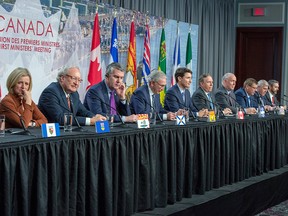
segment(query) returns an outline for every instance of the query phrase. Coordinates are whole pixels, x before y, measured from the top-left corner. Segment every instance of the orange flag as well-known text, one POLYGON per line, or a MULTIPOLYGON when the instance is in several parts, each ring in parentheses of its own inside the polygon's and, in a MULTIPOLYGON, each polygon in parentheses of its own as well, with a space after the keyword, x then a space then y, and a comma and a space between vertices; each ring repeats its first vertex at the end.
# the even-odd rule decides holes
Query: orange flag
POLYGON ((136 38, 134 21, 132 20, 131 24, 130 35, 130 40, 129 44, 127 61, 126 80, 126 87, 127 85, 126 95, 129 99, 130 98, 132 94, 137 87, 137 75, 136 56, 136 38))
POLYGON ((100 29, 99 25, 98 12, 96 12, 94 23, 93 33, 92 40, 91 52, 90 61, 90 66, 88 76, 88 85, 86 89, 87 89, 93 85, 98 83, 103 80, 102 79, 101 59, 100 37, 100 29))

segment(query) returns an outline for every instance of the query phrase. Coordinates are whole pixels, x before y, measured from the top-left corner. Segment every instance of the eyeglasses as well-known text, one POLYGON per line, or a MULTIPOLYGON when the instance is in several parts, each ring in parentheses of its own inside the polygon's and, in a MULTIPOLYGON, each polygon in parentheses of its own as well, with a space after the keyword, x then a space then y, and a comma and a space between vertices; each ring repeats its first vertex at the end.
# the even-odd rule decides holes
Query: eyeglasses
POLYGON ((68 77, 71 79, 75 82, 77 82, 82 83, 83 81, 84 80, 70 75, 68 74, 64 75, 68 77))
POLYGON ((165 84, 166 85, 161 85, 159 82, 155 81, 155 83, 156 83, 161 87, 163 88, 167 85, 165 84))

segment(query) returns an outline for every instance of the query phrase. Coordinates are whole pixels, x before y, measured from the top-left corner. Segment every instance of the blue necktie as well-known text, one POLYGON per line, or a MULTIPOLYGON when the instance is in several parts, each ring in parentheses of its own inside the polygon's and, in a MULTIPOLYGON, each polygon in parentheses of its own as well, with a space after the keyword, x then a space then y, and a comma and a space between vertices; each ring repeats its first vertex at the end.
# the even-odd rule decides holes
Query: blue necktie
POLYGON ((185 91, 184 91, 180 94, 182 94, 182 98, 184 103, 185 103, 185 91))
POLYGON ((212 104, 211 94, 209 92, 207 95, 208 97, 209 102, 210 100, 210 108, 213 109, 214 109, 213 102, 212 104))
POLYGON ((250 101, 251 103, 250 99, 250 96, 248 96, 248 107, 250 107, 250 101))

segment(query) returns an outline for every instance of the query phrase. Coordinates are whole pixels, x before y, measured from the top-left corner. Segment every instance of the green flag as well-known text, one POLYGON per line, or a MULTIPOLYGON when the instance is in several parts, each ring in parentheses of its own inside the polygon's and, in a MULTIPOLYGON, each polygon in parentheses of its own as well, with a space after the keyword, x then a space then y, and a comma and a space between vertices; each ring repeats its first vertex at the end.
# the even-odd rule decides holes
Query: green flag
POLYGON ((191 70, 192 70, 192 49, 191 36, 189 31, 187 43, 186 54, 186 67, 191 70))
MULTIPOLYGON (((166 74, 166 48, 165 35, 165 31, 163 27, 162 30, 160 43, 159 60, 159 64, 158 69, 160 70, 166 74)), ((163 91, 160 92, 160 101, 162 105, 163 106, 164 106, 164 102, 166 90, 166 86, 163 91)))

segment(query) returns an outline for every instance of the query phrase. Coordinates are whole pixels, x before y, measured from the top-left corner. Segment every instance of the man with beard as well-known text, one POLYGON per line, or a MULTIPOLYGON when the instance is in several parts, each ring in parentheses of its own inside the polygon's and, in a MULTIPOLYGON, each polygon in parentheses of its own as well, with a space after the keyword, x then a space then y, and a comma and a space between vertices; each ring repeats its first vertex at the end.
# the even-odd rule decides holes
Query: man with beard
POLYGON ((280 104, 276 97, 276 95, 279 89, 279 82, 275 80, 269 80, 268 82, 269 86, 268 90, 264 98, 266 101, 266 105, 269 105, 273 107, 275 106, 279 106, 280 104))

